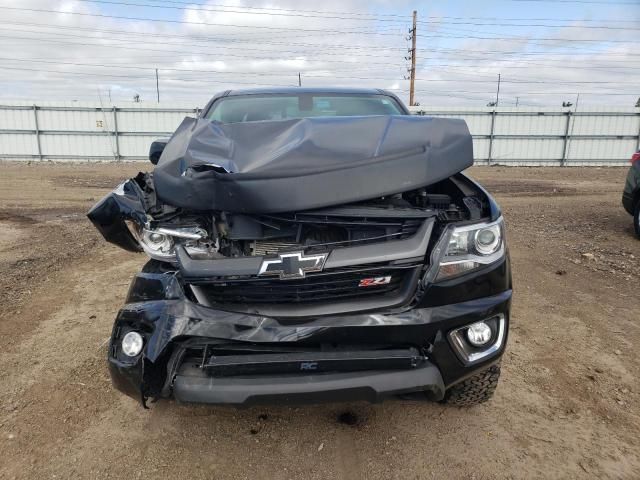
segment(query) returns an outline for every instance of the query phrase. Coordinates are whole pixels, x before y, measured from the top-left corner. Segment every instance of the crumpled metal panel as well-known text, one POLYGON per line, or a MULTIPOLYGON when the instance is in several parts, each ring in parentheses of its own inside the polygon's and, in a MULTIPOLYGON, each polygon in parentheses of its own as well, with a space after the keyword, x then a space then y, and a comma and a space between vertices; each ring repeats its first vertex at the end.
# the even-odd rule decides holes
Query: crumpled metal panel
POLYGON ((261 213, 305 210, 359 201, 402 192, 433 184, 473 165, 473 148, 471 136, 464 120, 409 116, 370 116, 366 117, 331 117, 223 124, 205 119, 186 118, 178 128, 167 145, 154 172, 154 182, 158 198, 171 205, 196 210, 221 210, 241 213, 261 213))

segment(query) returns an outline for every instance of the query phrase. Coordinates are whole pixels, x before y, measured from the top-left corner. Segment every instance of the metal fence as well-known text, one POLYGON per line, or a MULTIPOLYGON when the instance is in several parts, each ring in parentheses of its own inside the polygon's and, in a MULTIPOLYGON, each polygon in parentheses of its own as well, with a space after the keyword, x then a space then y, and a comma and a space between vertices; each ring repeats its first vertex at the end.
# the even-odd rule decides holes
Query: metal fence
POLYGON ((149 144, 156 138, 169 136, 186 116, 198 115, 199 109, 180 105, 146 105, 139 103, 106 106, 80 102, 64 103, 49 102, 36 105, 14 104, 5 103, 0 106, 0 158, 15 160, 97 161, 104 160, 147 160, 149 144))
POLYGON ((531 165, 554 165, 558 166, 573 165, 628 165, 631 154, 640 148, 640 108, 591 108, 587 110, 518 108, 512 107, 488 108, 463 108, 431 109, 412 106, 413 113, 437 117, 460 118, 466 120, 474 140, 474 154, 476 164, 531 165))
MULTIPOLYGON (((413 114, 465 119, 473 136, 476 164, 549 165, 625 165, 633 152, 640 148, 640 108, 593 109, 576 111, 568 109, 496 108, 438 108, 412 107, 413 114)), ((4 102, 0 106, 0 158, 14 160, 46 160, 67 161, 146 160, 150 142, 157 138, 169 136, 185 116, 197 115, 200 109, 182 104, 151 104, 135 103, 108 105, 80 102, 44 102, 29 106, 23 102, 4 102)))

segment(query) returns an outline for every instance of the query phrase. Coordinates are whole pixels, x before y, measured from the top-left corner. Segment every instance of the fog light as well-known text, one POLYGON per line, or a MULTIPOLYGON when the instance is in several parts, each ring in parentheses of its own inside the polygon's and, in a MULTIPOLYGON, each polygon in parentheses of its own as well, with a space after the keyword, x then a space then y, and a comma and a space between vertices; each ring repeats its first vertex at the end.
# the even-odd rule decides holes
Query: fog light
POLYGON ((473 324, 469 326, 466 333, 468 341, 475 347, 480 347, 486 345, 491 339, 492 335, 492 331, 490 327, 485 322, 481 321, 473 324))
POLYGON ((467 326, 461 326, 449 332, 448 337, 452 347, 456 354, 465 365, 470 365, 484 360, 499 353, 503 348, 506 335, 506 319, 505 314, 501 313, 489 318, 476 322, 467 326))
POLYGON ((143 338, 139 333, 131 331, 124 336, 122 340, 122 350, 126 355, 130 357, 134 357, 138 355, 141 351, 143 347, 143 338))

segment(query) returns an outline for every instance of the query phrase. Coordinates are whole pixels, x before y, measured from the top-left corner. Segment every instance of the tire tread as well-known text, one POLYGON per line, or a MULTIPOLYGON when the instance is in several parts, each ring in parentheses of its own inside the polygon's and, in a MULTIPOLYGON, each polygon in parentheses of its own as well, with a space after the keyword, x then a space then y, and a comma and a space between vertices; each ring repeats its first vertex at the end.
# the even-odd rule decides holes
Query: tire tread
POLYGON ((471 406, 486 402, 493 396, 499 381, 501 367, 499 363, 489 367, 489 368, 472 376, 460 383, 455 385, 448 390, 445 396, 444 402, 451 405, 460 406, 471 406))

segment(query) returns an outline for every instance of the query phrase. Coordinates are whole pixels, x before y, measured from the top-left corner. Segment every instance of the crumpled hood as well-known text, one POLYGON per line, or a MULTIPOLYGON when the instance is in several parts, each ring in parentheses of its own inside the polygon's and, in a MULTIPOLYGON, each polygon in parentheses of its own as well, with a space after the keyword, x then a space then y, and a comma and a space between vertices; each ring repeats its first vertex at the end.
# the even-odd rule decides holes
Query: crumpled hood
POLYGON ((464 120, 406 116, 328 117, 223 124, 200 118, 185 118, 169 141, 154 172, 154 182, 158 198, 171 205, 196 210, 218 210, 247 213, 267 213, 305 210, 359 201, 415 189, 437 182, 473 165, 472 139, 464 120))

